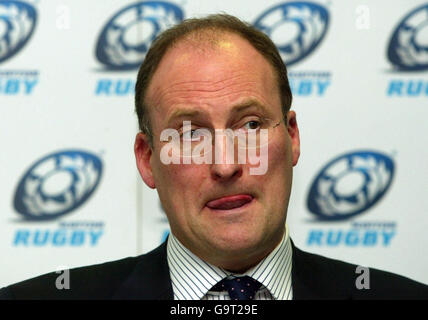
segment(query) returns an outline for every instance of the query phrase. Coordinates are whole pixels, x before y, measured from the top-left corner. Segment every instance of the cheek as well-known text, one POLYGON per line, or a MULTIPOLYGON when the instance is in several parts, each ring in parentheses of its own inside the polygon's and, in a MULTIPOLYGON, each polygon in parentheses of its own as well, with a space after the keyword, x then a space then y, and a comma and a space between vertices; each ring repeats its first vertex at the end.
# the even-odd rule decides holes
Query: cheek
POLYGON ((161 163, 157 169, 155 177, 156 184, 159 194, 169 202, 174 208, 178 208, 182 207, 189 208, 190 205, 195 203, 195 199, 201 199, 202 193, 202 185, 205 180, 206 182, 207 174, 207 170, 205 165, 197 165, 175 164, 165 165, 161 163))
POLYGON ((282 139, 276 143, 270 146, 269 151, 269 160, 268 162, 269 166, 267 175, 269 180, 272 181, 272 188, 276 190, 273 191, 280 193, 286 191, 287 193, 290 187, 292 176, 292 156, 290 143, 285 136, 284 139, 282 139))
POLYGON ((269 156, 273 164, 274 165, 278 165, 283 167, 284 169, 292 167, 292 157, 291 140, 287 132, 284 132, 284 135, 270 147, 269 152, 269 156))

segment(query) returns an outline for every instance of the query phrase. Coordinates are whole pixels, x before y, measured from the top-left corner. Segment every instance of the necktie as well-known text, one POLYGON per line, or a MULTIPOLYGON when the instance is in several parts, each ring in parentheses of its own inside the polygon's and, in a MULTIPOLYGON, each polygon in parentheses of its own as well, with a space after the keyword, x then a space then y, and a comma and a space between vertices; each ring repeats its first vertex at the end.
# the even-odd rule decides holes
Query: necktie
POLYGON ((228 291, 231 300, 253 300, 258 289, 260 288, 261 284, 252 278, 248 276, 240 277, 230 279, 226 278, 222 280, 214 286, 211 290, 214 291, 228 291))

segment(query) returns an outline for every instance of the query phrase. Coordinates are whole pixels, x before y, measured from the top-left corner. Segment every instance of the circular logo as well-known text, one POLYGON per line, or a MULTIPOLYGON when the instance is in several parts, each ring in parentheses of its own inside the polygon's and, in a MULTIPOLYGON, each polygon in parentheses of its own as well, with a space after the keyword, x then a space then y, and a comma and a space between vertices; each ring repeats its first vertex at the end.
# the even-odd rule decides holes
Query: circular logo
POLYGON ((400 23, 393 33, 388 48, 388 57, 392 64, 404 71, 415 71, 428 69, 428 3, 410 12, 400 23))
POLYGON ((17 1, 0 1, 0 63, 16 54, 26 43, 30 38, 34 30, 37 18, 37 13, 33 6, 23 2, 17 1))
POLYGON ((179 7, 171 3, 156 1, 149 1, 135 4, 126 7, 113 16, 103 29, 99 37, 96 48, 96 56, 98 60, 110 69, 125 70, 135 69, 139 67, 143 60, 152 42, 159 33, 179 22, 183 21, 183 12, 179 7))
POLYGON ((283 59, 287 66, 294 64, 306 57, 317 47, 324 37, 328 28, 329 20, 329 15, 327 10, 320 5, 308 2, 290 2, 281 4, 269 9, 256 19, 254 26, 268 35, 278 48, 283 59))
POLYGON ((16 211, 28 219, 37 220, 47 220, 54 219, 67 213, 75 209, 81 205, 89 198, 96 188, 100 180, 102 172, 102 162, 97 156, 83 151, 73 150, 69 150, 51 154, 39 160, 29 168, 20 181, 17 188, 14 199, 14 206, 16 211))
POLYGON ((388 189, 392 181, 394 173, 394 164, 391 158, 381 153, 369 151, 360 151, 339 156, 328 163, 315 178, 311 186, 308 197, 307 204, 309 210, 320 219, 331 220, 339 220, 346 219, 361 213, 375 204, 385 193, 388 189))

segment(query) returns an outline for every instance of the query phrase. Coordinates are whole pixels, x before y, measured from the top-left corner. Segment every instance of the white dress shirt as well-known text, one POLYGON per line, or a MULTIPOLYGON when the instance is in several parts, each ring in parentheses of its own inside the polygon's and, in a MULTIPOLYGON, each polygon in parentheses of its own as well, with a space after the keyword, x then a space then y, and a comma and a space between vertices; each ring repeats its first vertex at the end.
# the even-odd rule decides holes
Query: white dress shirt
POLYGON ((168 239, 167 248, 167 257, 174 296, 174 300, 231 300, 227 291, 219 292, 209 290, 225 277, 231 278, 243 276, 250 276, 262 284, 255 296, 255 300, 292 300, 291 268, 292 270, 292 250, 287 227, 286 231, 279 245, 266 257, 255 266, 242 274, 236 274, 210 264, 200 259, 180 243, 176 237, 171 233, 168 239))

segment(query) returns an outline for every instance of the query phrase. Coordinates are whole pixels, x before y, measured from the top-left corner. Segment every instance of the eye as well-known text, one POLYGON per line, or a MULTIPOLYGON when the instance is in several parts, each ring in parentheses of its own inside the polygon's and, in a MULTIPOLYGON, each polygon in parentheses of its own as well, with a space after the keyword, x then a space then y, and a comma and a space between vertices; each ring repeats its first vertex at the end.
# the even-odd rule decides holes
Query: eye
POLYGON ((182 132, 181 137, 183 141, 198 141, 200 140, 200 136, 202 135, 200 131, 202 130, 192 129, 190 130, 189 130, 182 132))
POLYGON ((181 133, 183 134, 181 134, 182 140, 188 140, 186 141, 192 140, 193 135, 195 131, 195 129, 190 129, 192 130, 188 130, 181 133))
POLYGON ((247 122, 244 124, 244 129, 249 130, 255 130, 260 128, 261 124, 261 122, 256 120, 252 120, 247 122))

